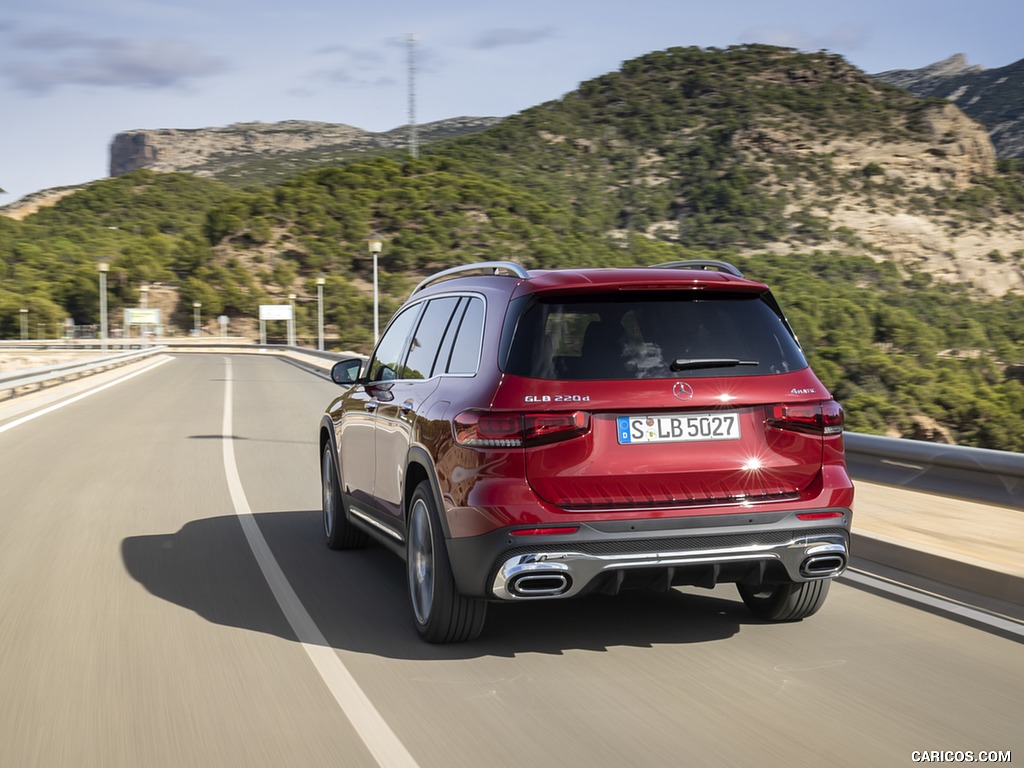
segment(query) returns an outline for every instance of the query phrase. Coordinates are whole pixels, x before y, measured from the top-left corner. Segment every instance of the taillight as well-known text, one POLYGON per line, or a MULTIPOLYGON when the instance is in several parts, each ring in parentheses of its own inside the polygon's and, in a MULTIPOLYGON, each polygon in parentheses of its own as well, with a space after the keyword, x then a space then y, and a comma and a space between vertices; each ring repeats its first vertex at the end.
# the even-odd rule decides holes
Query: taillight
POLYGON ((517 447, 522 445, 522 415, 514 413, 492 413, 465 411, 454 419, 455 440, 458 444, 474 447, 517 447))
POLYGON ((839 434, 843 431, 844 417, 842 407, 835 400, 823 401, 824 402, 777 404, 766 407, 769 425, 777 428, 831 435, 839 434))
POLYGON ((513 413, 474 411, 465 411, 454 419, 455 440, 458 444, 470 447, 523 447, 541 445, 562 441, 584 434, 589 430, 590 414, 584 411, 543 413, 513 413))

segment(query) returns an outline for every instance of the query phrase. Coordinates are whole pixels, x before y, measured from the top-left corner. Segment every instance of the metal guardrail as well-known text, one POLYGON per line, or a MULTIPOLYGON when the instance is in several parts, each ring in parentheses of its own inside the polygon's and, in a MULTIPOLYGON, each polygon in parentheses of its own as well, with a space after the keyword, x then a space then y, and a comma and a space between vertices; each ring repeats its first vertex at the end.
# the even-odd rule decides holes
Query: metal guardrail
POLYGON ((922 441, 847 432, 844 437, 847 454, 872 456, 891 461, 900 461, 961 470, 1003 475, 1024 479, 1024 454, 971 447, 940 444, 922 441))
MULTIPOLYGON (((355 356, 366 357, 353 352, 341 353, 321 351, 315 349, 282 345, 259 345, 243 339, 215 340, 161 339, 160 343, 127 352, 29 369, 22 369, 0 374, 0 400, 9 399, 53 384, 127 364, 162 351, 195 352, 208 352, 229 351, 285 356, 299 364, 297 357, 312 357, 331 362, 355 356)), ((65 350, 90 351, 99 347, 99 342, 92 340, 55 341, 0 342, 0 348, 40 351, 65 350)), ((121 346, 119 342, 108 346, 121 346)))
POLYGON ((947 445, 915 440, 846 432, 844 438, 847 468, 854 479, 876 482, 922 492, 1024 510, 1024 454, 962 446, 947 445))
MULTIPOLYGON (((249 354, 269 354, 284 357, 291 362, 299 364, 301 358, 318 358, 330 363, 354 357, 359 357, 365 360, 367 356, 354 352, 328 352, 306 347, 270 344, 263 345, 256 343, 239 340, 235 341, 180 340, 167 339, 162 342, 169 351, 213 353, 231 351, 249 354)), ((321 371, 326 375, 330 366, 321 371)))
POLYGON ((9 399, 29 391, 36 391, 54 382, 61 382, 122 366, 166 350, 164 346, 154 346, 140 350, 41 367, 17 370, 0 375, 0 399, 9 399))
POLYGON ((163 337, 149 337, 145 338, 108 339, 105 345, 100 339, 45 339, 13 340, 0 340, 0 350, 23 351, 52 351, 56 350, 75 351, 93 351, 141 349, 156 346, 161 346, 166 342, 163 337))

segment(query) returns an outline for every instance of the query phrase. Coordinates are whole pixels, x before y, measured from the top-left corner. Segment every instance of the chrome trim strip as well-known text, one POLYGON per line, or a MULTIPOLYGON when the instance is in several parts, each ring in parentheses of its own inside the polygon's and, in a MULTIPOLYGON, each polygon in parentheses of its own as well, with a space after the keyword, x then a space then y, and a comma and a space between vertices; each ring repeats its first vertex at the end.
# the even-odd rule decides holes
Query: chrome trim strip
POLYGON ((575 504, 560 504, 559 508, 568 512, 590 513, 641 512, 662 512, 675 509, 688 509, 740 504, 747 508, 757 505, 770 504, 799 499, 799 492, 785 492, 780 494, 759 496, 731 497, 685 500, 677 500, 654 505, 631 505, 625 504, 613 506, 575 504))
POLYGON ((386 534, 400 543, 404 543, 404 537, 385 524, 349 503, 349 510, 352 515, 365 523, 386 534))

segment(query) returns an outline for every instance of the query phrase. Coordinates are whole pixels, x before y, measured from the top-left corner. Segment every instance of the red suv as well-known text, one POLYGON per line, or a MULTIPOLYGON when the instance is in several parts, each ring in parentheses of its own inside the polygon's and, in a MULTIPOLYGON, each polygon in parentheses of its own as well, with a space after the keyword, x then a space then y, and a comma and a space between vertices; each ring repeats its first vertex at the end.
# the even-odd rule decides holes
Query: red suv
POLYGON ((427 642, 462 642, 480 635, 488 602, 571 598, 586 593, 732 582, 753 614, 770 621, 795 621, 815 613, 848 563, 853 489, 844 461, 842 409, 809 368, 794 334, 767 286, 747 279, 724 262, 696 261, 641 268, 528 271, 511 262, 491 262, 448 269, 422 282, 390 322, 370 359, 337 362, 331 377, 346 390, 329 405, 319 428, 324 530, 329 548, 361 547, 371 536, 404 557, 416 629, 427 642))

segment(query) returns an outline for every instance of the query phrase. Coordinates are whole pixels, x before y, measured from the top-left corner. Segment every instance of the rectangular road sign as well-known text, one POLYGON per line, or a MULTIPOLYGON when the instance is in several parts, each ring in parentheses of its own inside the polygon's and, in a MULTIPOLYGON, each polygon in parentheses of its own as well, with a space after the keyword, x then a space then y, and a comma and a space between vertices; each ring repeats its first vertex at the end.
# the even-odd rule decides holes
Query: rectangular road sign
POLYGON ((124 308, 125 325, 159 325, 161 321, 160 317, 161 313, 159 308, 124 308))
POLYGON ((263 321, 278 320, 283 320, 287 321, 292 319, 292 310, 291 305, 259 305, 259 320, 263 321))

